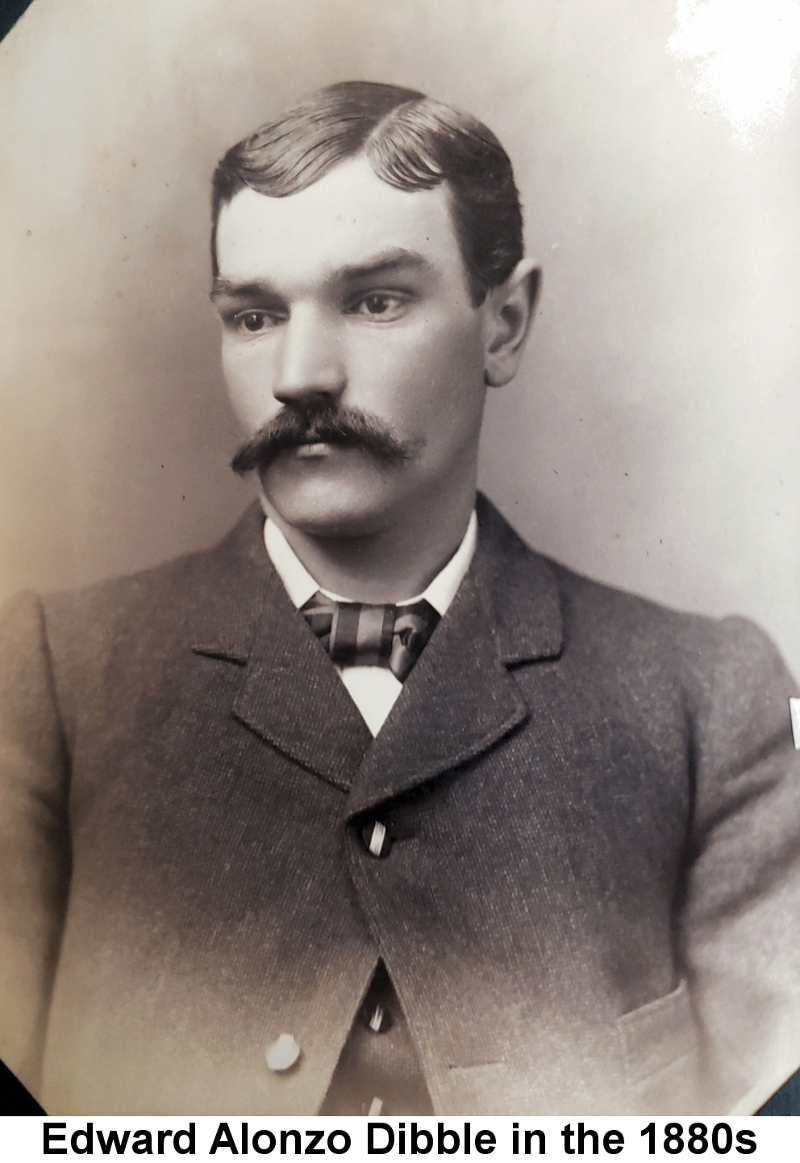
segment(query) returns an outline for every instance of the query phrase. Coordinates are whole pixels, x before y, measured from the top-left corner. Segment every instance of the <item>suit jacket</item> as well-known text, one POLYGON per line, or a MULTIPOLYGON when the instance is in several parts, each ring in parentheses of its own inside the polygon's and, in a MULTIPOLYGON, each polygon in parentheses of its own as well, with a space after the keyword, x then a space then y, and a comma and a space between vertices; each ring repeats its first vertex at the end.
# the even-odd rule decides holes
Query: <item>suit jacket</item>
POLYGON ((401 1001, 436 1111, 443 1114, 647 1113, 753 1111, 800 1062, 800 778, 786 710, 792 683, 770 642, 750 622, 683 615, 588 580, 531 552, 486 501, 479 501, 479 546, 470 571, 374 742, 321 645, 290 603, 263 549, 260 513, 251 509, 220 546, 143 573, 44 601, 26 595, 9 608, 2 639, 0 828, 2 956, 0 1053, 34 1090, 49 1113, 312 1113, 318 1109, 376 962, 383 957, 401 1001), (290 1031, 303 1051, 296 1068, 281 1075, 267 1069, 263 1047, 290 1031), (361 831, 374 818, 384 823, 393 842, 386 860, 369 855, 361 831))

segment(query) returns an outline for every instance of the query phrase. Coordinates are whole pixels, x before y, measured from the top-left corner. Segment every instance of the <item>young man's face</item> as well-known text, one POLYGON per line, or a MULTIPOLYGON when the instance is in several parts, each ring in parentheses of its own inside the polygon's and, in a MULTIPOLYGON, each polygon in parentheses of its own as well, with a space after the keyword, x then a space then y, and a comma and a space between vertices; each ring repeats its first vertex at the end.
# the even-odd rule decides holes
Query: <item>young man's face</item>
POLYGON ((305 191, 277 199, 244 188, 221 210, 216 240, 219 275, 213 295, 223 322, 223 366, 233 405, 248 439, 274 421, 282 436, 255 459, 268 502, 287 524, 313 535, 351 536, 387 530, 412 506, 428 508, 438 499, 452 504, 460 493, 472 492, 485 389, 486 306, 473 306, 445 186, 418 192, 399 191, 379 179, 364 158, 340 164, 305 191), (363 414, 376 440, 359 438, 358 414, 363 414))

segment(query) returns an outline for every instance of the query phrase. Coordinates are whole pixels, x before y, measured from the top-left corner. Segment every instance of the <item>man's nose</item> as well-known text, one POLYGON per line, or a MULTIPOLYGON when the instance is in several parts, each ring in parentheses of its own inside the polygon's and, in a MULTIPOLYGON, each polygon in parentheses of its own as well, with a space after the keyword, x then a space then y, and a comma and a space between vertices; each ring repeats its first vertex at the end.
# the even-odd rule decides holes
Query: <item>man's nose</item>
POLYGON ((306 400, 329 398, 336 401, 346 387, 346 376, 342 352, 332 322, 321 317, 320 313, 312 308, 297 307, 282 328, 282 341, 273 393, 276 399, 285 404, 299 404, 306 400))

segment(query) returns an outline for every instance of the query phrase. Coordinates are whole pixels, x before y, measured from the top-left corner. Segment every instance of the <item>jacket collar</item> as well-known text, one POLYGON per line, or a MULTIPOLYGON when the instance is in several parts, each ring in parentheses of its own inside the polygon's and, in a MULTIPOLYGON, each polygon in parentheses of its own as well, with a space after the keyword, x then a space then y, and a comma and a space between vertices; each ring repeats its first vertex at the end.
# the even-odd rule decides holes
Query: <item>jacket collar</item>
POLYGON ((563 643, 563 629, 558 582, 552 563, 529 548, 486 497, 479 493, 476 506, 479 524, 479 542, 472 570, 483 599, 491 611, 496 649, 500 660, 508 666, 559 656, 563 643))
POLYGON ((446 616, 439 624, 383 728, 374 742, 331 662, 288 597, 265 551, 262 535, 263 515, 255 504, 223 542, 204 557, 209 567, 196 575, 203 591, 196 596, 191 642, 195 654, 243 666, 243 681, 232 710, 235 717, 280 751, 341 788, 352 788, 347 811, 355 813, 481 754, 530 715, 508 668, 558 655, 563 639, 557 580, 552 565, 529 549, 489 502, 478 495, 479 538, 474 560, 446 616))

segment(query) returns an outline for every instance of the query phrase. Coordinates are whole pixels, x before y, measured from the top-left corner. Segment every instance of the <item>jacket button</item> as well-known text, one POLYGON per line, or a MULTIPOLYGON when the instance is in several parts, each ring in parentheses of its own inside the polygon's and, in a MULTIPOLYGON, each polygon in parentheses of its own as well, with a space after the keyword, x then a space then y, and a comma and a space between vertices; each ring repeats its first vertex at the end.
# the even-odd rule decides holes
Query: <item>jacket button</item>
POLYGON ((268 1067, 275 1072, 284 1072, 290 1069, 299 1059, 301 1052, 300 1047, 293 1036, 287 1033, 282 1033, 277 1039, 266 1048, 265 1056, 268 1067))
POLYGON ((392 842, 384 824, 377 820, 367 824, 362 831, 362 839, 370 855, 377 858, 385 858, 389 853, 392 842))

